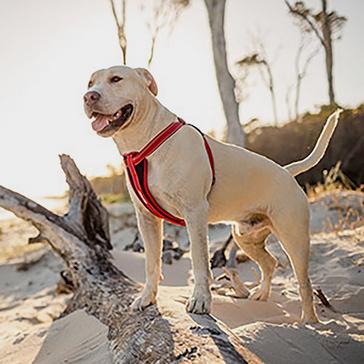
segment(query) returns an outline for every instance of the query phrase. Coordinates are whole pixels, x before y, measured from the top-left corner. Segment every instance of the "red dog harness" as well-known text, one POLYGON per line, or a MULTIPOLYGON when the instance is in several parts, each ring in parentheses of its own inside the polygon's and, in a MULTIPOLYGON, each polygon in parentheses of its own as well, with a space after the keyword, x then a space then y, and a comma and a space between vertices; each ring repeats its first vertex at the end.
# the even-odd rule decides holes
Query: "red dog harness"
MULTIPOLYGON (((173 122, 170 124, 153 138, 148 144, 143 147, 141 151, 122 154, 126 165, 128 177, 131 185, 136 195, 143 205, 153 214, 176 225, 182 226, 186 225, 184 220, 174 216, 162 208, 156 201, 149 190, 147 177, 148 173, 148 164, 147 157, 151 155, 156 150, 169 138, 177 132, 182 127, 187 124, 182 119, 178 118, 178 121, 173 122)), ((212 185, 215 181, 215 174, 213 154, 205 136, 199 129, 191 125, 193 127, 200 133, 204 141, 205 148, 208 155, 213 177, 212 185)))

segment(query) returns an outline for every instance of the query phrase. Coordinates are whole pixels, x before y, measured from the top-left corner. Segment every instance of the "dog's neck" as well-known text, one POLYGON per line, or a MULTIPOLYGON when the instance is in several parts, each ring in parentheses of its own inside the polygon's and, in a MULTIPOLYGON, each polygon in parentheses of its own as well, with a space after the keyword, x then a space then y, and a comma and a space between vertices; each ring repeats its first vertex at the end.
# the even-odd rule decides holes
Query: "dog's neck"
POLYGON ((129 125, 125 129, 118 132, 113 136, 113 139, 116 144, 120 154, 122 154, 134 151, 138 151, 144 147, 151 139, 172 122, 176 120, 176 115, 171 112, 166 108, 154 97, 150 96, 145 98, 141 104, 144 107, 139 107, 136 111, 134 116, 129 125))

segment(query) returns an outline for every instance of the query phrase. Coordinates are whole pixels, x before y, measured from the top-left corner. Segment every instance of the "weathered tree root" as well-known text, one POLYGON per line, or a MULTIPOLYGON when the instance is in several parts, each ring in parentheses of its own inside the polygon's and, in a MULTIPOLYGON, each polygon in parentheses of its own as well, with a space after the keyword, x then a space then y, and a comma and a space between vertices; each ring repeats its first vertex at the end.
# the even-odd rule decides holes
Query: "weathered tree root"
POLYGON ((31 222, 39 231, 38 241, 47 241, 55 252, 63 259, 67 267, 64 274, 68 285, 73 286, 74 292, 63 315, 66 315, 78 309, 85 309, 87 313, 94 316, 109 328, 108 339, 114 363, 229 363, 262 363, 259 359, 245 348, 238 337, 229 330, 226 326, 209 315, 188 315, 178 302, 162 303, 160 310, 154 305, 141 312, 130 312, 129 307, 142 288, 113 265, 110 252, 111 247, 107 211, 101 204, 87 179, 81 175, 73 160, 69 156, 61 155, 61 164, 70 188, 69 212, 63 216, 59 216, 24 196, 0 186, 0 206, 12 212, 20 218, 31 222))

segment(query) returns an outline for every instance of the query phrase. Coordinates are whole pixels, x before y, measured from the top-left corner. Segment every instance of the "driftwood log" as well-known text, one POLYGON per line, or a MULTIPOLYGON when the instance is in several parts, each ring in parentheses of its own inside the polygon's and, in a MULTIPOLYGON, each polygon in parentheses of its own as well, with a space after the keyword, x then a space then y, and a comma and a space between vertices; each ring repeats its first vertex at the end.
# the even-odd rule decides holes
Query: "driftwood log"
POLYGON ((67 268, 62 276, 73 289, 74 293, 62 315, 66 315, 78 309, 84 309, 89 314, 95 317, 108 327, 109 346, 115 363, 261 363, 260 359, 246 349, 238 337, 229 330, 225 325, 209 315, 195 315, 186 313, 181 302, 170 301, 163 303, 161 299, 160 307, 151 306, 142 312, 131 312, 129 306, 141 289, 140 285, 128 277, 113 265, 110 252, 111 248, 108 215, 107 211, 101 204, 87 179, 81 175, 74 161, 68 155, 63 155, 59 158, 69 186, 69 212, 62 216, 57 215, 31 200, 0 185, 0 206, 12 212, 20 218, 29 221, 38 229, 39 233, 37 237, 30 239, 30 243, 45 241, 49 243, 51 247, 64 261, 67 268))

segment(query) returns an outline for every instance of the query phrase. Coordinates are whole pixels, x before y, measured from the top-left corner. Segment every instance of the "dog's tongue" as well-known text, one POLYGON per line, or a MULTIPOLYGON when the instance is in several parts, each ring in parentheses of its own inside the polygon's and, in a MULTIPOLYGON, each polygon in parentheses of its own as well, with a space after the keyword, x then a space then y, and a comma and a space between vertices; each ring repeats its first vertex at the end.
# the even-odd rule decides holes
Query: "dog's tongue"
POLYGON ((92 123, 92 127, 94 131, 98 132, 104 129, 109 123, 108 118, 109 120, 109 116, 101 115, 99 114, 96 118, 92 123))

